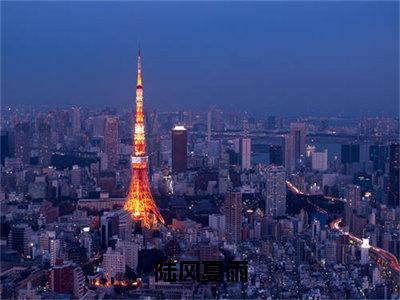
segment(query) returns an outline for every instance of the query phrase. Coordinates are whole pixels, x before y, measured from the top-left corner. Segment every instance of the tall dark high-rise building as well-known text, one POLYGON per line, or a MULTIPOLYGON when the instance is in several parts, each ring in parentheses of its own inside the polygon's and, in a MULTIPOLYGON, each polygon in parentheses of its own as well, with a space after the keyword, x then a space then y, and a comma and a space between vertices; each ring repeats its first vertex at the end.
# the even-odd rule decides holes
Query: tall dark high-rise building
POLYGON ((268 130, 273 130, 277 128, 276 120, 276 116, 268 116, 267 120, 267 124, 266 125, 268 126, 266 126, 268 130))
POLYGON ((76 135, 80 133, 81 129, 81 111, 80 107, 73 107, 72 110, 72 131, 74 135, 76 135))
POLYGON ((278 165, 282 165, 283 163, 283 151, 281 146, 277 145, 271 145, 269 148, 269 160, 270 164, 278 165))
POLYGON ((1 145, 0 143, 1 149, 1 164, 4 165, 5 157, 8 157, 10 154, 10 137, 9 132, 5 130, 1 130, 1 145))
POLYGON ((390 144, 389 153, 389 182, 388 201, 388 205, 394 207, 398 207, 400 200, 399 201, 400 196, 399 192, 400 186, 399 176, 400 168, 400 143, 390 144))
POLYGON ((293 151, 293 140, 291 136, 292 135, 285 135, 283 136, 284 158, 284 166, 289 173, 294 170, 293 151))
POLYGON ((32 230, 30 226, 26 224, 20 224, 13 226, 9 234, 9 244, 11 247, 11 249, 15 250, 21 253, 26 253, 29 240, 32 236, 32 230))
POLYGON ((187 129, 183 126, 175 126, 172 130, 172 171, 176 173, 186 172, 187 168, 187 129))
POLYGON ((236 244, 241 242, 242 238, 242 194, 239 192, 231 191, 227 191, 225 195, 225 223, 226 237, 228 242, 236 244))
POLYGON ((30 160, 31 140, 31 129, 29 123, 25 122, 21 123, 18 123, 15 127, 15 155, 16 157, 21 159, 21 161, 25 164, 29 164, 30 160))
POLYGON ((42 122, 38 124, 38 142, 39 156, 41 164, 45 166, 49 165, 51 160, 51 132, 50 125, 46 123, 42 122))
POLYGON ((290 126, 290 134, 292 141, 292 156, 293 160, 292 162, 296 168, 300 166, 304 160, 305 159, 306 149, 306 124, 304 123, 291 123, 290 126))
POLYGON ((360 145, 358 144, 343 144, 345 145, 341 145, 341 161, 343 164, 350 163, 356 163, 360 162, 360 145))
POLYGON ((388 146, 384 145, 371 145, 369 148, 369 157, 373 164, 373 167, 374 171, 381 170, 381 171, 385 171, 385 166, 388 159, 388 146))
POLYGON ((107 154, 108 164, 108 170, 115 170, 118 164, 119 158, 119 148, 118 121, 118 117, 114 116, 106 116, 105 121, 104 137, 105 153, 107 154))

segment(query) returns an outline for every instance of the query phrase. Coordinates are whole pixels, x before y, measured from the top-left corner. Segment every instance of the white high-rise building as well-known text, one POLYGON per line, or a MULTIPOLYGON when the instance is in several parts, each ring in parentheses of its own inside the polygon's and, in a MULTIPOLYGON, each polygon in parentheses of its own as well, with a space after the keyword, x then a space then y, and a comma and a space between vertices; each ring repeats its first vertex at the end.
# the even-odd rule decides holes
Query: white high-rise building
POLYGON ((318 171, 322 172, 327 170, 328 168, 328 152, 326 148, 325 150, 321 152, 317 152, 315 151, 311 154, 312 164, 312 169, 318 171))
POLYGON ((125 273, 125 267, 126 263, 125 259, 125 255, 119 251, 115 251, 110 246, 105 254, 104 252, 102 266, 105 272, 105 274, 108 279, 115 278, 116 278, 117 274, 121 274, 125 273))
POLYGON ((130 241, 128 241, 118 240, 116 244, 116 251, 118 251, 124 255, 125 259, 125 264, 131 268, 132 268, 135 272, 138 266, 138 258, 139 246, 136 242, 130 241))
POLYGON ((216 230, 221 233, 225 231, 225 215, 219 214, 212 214, 210 215, 209 216, 209 227, 210 227, 216 230))
POLYGON ((369 251, 370 247, 369 240, 368 238, 364 238, 362 239, 361 250, 361 264, 364 265, 369 263, 369 251))
POLYGON ((286 171, 284 167, 280 166, 271 165, 267 167, 266 182, 266 214, 275 217, 284 216, 286 212, 286 171))
POLYGON ((77 266, 75 266, 73 270, 73 276, 74 280, 73 293, 78 299, 80 299, 84 296, 85 292, 85 277, 83 274, 81 267, 77 266))
POLYGON ((50 263, 53 267, 54 266, 57 258, 60 258, 61 246, 61 240, 59 239, 54 239, 50 240, 50 263))
POLYGON ((50 243, 51 239, 55 239, 55 235, 56 236, 54 231, 42 231, 39 235, 39 249, 41 254, 50 253, 50 243))
POLYGON ((245 138, 241 139, 240 147, 240 151, 241 165, 242 170, 247 170, 251 168, 251 139, 249 138, 245 138))
POLYGON ((81 168, 77 165, 73 165, 72 169, 70 173, 71 179, 71 185, 75 186, 74 187, 74 188, 78 188, 81 184, 82 180, 82 172, 81 168))

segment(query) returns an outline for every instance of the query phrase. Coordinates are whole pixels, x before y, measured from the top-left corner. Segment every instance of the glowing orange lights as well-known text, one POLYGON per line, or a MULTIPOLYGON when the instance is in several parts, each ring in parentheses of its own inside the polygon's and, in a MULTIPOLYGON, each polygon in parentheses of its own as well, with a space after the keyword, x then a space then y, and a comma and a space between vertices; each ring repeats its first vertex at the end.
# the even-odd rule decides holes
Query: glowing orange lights
POLYGON ((381 248, 374 246, 369 245, 369 241, 367 246, 365 239, 361 239, 348 232, 346 232, 341 228, 339 224, 341 223, 342 219, 343 218, 337 218, 330 223, 330 228, 336 230, 349 237, 350 238, 350 242, 352 241, 356 243, 362 247, 366 247, 366 246, 374 253, 378 255, 389 264, 389 265, 395 272, 400 273, 400 264, 396 257, 394 255, 387 251, 381 248))
POLYGON ((146 155, 146 146, 144 126, 143 101, 143 91, 141 75, 141 70, 140 51, 139 49, 138 60, 138 73, 136 89, 136 109, 135 118, 134 141, 134 153, 131 157, 131 161, 132 173, 128 195, 124 207, 125 210, 129 212, 134 220, 140 220, 143 226, 147 228, 152 228, 160 223, 164 224, 164 220, 159 211, 153 199, 150 188, 147 171, 147 166, 148 158, 146 155))

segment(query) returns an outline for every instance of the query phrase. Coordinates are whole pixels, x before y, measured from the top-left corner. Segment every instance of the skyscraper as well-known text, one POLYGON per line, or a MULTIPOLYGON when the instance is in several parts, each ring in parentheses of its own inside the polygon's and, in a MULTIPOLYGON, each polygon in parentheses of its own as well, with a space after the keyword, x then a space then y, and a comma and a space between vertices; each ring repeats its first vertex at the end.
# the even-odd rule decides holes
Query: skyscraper
POLYGON ((55 264, 50 270, 48 275, 49 289, 54 292, 61 293, 67 293, 72 294, 74 289, 74 276, 73 267, 71 262, 65 262, 61 259, 58 259, 55 264))
POLYGON ((93 117, 92 122, 93 129, 92 129, 94 138, 95 137, 104 136, 105 122, 105 117, 102 115, 98 115, 100 116, 93 117))
POLYGON ((283 158, 282 147, 278 145, 271 145, 269 148, 269 160, 270 164, 278 165, 282 165, 283 161, 283 158))
POLYGON ((118 126, 118 117, 114 116, 106 116, 105 121, 104 139, 105 153, 107 154, 108 162, 108 170, 115 170, 118 164, 119 158, 119 149, 118 126))
POLYGON ((140 51, 139 49, 138 58, 138 70, 136 90, 136 111, 135 118, 134 141, 134 152, 131 157, 132 172, 129 191, 125 204, 124 209, 130 213, 133 219, 141 221, 142 225, 147 228, 151 228, 160 223, 165 223, 152 197, 147 171, 148 161, 148 157, 146 154, 146 145, 144 125, 143 102, 143 89, 141 73, 141 60, 140 51))
POLYGON ((40 122, 38 126, 38 141, 39 155, 40 161, 42 165, 46 166, 50 164, 51 156, 51 132, 50 125, 44 122, 40 122))
POLYGON ((210 108, 207 113, 207 142, 210 143, 211 139, 211 134, 212 118, 212 113, 211 108, 210 108))
POLYGON ((242 227, 242 196, 240 192, 232 191, 228 191, 225 195, 225 224, 226 238, 228 242, 236 244, 241 242, 242 238, 242 233, 241 235, 242 227))
POLYGON ((19 224, 12 227, 9 234, 9 245, 12 247, 10 248, 24 254, 27 252, 28 241, 29 243, 31 236, 32 238, 32 230, 30 226, 26 224, 19 224))
POLYGON ((23 122, 25 123, 18 123, 15 127, 15 153, 16 157, 21 159, 21 161, 25 164, 29 164, 30 160, 31 135, 29 123, 23 122))
POLYGON ((385 166, 388 159, 388 146, 386 145, 371 145, 369 148, 369 157, 373 164, 374 171, 379 171, 377 170, 385 171, 385 166))
POLYGON ((72 110, 72 130, 74 135, 78 134, 81 130, 81 111, 80 107, 73 107, 72 110))
POLYGON ((400 186, 399 174, 400 170, 400 143, 390 144, 389 171, 389 182, 388 201, 388 205, 395 207, 399 207, 400 196, 399 192, 400 186))
POLYGON ((273 130, 277 128, 276 119, 278 118, 275 116, 268 116, 266 124, 267 129, 269 130, 273 130))
POLYGON ((138 266, 138 256, 139 246, 136 242, 130 241, 117 240, 116 247, 115 246, 116 251, 118 251, 124 255, 125 259, 125 264, 131 268, 136 271, 136 270, 138 266))
POLYGON ((361 197, 361 190, 360 186, 352 184, 348 184, 345 191, 345 198, 347 201, 347 205, 352 209, 356 209, 357 211, 360 207, 361 197))
POLYGON ((187 168, 187 129, 183 126, 175 126, 172 130, 172 171, 175 173, 179 173, 186 172, 187 168))
POLYGON ((251 168, 251 139, 246 137, 240 140, 240 152, 241 166, 242 170, 247 170, 251 168))
POLYGON ((360 145, 358 144, 343 144, 345 145, 341 145, 341 161, 343 164, 352 163, 356 163, 360 162, 360 145))
POLYGON ((288 173, 292 172, 294 170, 293 151, 293 143, 291 135, 285 135, 283 136, 284 150, 284 166, 288 173))
POLYGON ((322 172, 327 170, 328 168, 328 152, 326 148, 325 150, 320 152, 314 151, 311 156, 312 164, 312 169, 317 171, 321 171, 322 172))
POLYGON ((345 192, 346 205, 345 206, 345 224, 351 228, 353 228, 353 223, 354 211, 360 208, 361 198, 361 190, 360 186, 352 184, 351 184, 346 187, 345 192))
POLYGON ((124 253, 120 251, 116 250, 114 250, 110 247, 109 246, 107 250, 103 255, 103 259, 102 266, 105 272, 107 279, 115 278, 118 276, 116 275, 121 275, 126 272, 125 271, 126 261, 124 253))
POLYGON ((292 154, 294 165, 297 168, 302 162, 305 158, 306 148, 306 124, 304 123, 291 123, 290 126, 290 135, 292 139, 293 146, 292 150, 292 154))
POLYGON ((1 164, 4 165, 5 157, 8 157, 10 154, 10 136, 8 131, 6 130, 1 130, 1 139, 0 144, 1 150, 1 164))
POLYGON ((266 182, 266 213, 274 217, 284 216, 286 212, 286 171, 284 167, 280 166, 271 165, 267 167, 266 182))

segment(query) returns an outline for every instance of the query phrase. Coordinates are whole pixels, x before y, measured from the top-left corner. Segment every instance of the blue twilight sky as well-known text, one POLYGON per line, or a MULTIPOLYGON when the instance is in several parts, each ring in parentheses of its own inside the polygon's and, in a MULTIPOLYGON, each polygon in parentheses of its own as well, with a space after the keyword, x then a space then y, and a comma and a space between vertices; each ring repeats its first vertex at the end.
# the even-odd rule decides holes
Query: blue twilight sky
POLYGON ((2 104, 21 104, 62 106, 78 104, 94 108, 104 106, 127 107, 133 105, 136 74, 136 56, 138 41, 142 46, 145 108, 172 109, 204 109, 211 105, 234 110, 245 110, 267 114, 298 115, 331 115, 335 114, 354 115, 373 113, 397 114, 399 93, 399 2, 323 2, 304 1, 286 2, 198 2, 194 3, 172 2, 63 2, 59 1, 37 2, 3 2, 1 4, 2 104))

